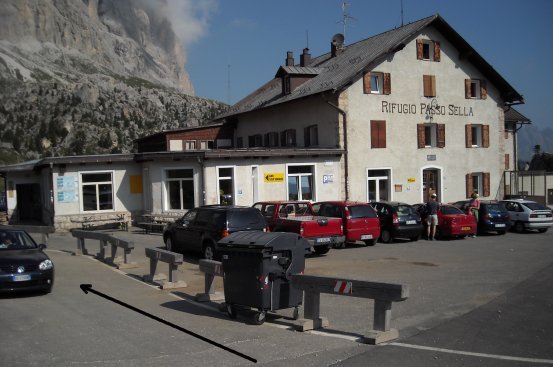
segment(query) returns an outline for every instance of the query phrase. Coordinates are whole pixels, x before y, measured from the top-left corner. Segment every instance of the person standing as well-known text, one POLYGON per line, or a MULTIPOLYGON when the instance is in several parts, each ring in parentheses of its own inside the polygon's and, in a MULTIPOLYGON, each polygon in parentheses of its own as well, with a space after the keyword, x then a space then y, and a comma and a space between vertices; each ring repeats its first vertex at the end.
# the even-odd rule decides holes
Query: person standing
POLYGON ((435 240, 436 227, 438 224, 438 217, 437 213, 439 208, 439 204, 437 201, 437 195, 433 192, 430 199, 426 204, 427 220, 427 240, 435 240))
MULTIPOLYGON (((469 210, 469 214, 474 215, 476 220, 477 227, 478 227, 479 215, 480 204, 479 197, 478 193, 474 192, 471 196, 471 200, 469 202, 469 207, 468 205, 469 210)), ((472 237, 476 237, 476 233, 475 235, 474 233, 472 237)))

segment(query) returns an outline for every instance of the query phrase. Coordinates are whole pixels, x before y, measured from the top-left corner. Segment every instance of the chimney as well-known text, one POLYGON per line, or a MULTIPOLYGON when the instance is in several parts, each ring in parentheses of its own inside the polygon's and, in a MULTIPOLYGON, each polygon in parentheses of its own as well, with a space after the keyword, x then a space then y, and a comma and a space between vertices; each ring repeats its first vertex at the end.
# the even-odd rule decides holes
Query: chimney
POLYGON ((303 67, 308 66, 311 62, 311 54, 309 54, 309 49, 304 47, 302 55, 300 55, 300 66, 303 67))
POLYGON ((338 55, 343 51, 344 45, 344 36, 341 34, 336 34, 332 37, 331 44, 331 57, 334 57, 338 55))
POLYGON ((286 60, 285 61, 285 65, 288 66, 294 66, 294 62, 293 53, 292 51, 288 51, 287 54, 286 60))

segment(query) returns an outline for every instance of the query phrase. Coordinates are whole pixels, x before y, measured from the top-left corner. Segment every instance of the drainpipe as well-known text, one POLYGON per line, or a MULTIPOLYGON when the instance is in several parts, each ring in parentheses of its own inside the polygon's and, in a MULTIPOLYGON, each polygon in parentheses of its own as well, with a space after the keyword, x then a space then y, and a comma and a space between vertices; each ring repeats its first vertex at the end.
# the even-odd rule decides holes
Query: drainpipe
POLYGON ((323 94, 324 101, 336 110, 341 114, 343 119, 344 141, 344 160, 345 168, 344 166, 345 186, 345 200, 349 200, 349 167, 348 169, 349 163, 348 156, 347 133, 347 115, 345 111, 336 105, 329 101, 325 99, 323 94))
POLYGON ((202 205, 206 205, 205 188, 205 166, 202 157, 198 156, 197 157, 197 162, 201 168, 200 173, 200 178, 202 194, 202 205))

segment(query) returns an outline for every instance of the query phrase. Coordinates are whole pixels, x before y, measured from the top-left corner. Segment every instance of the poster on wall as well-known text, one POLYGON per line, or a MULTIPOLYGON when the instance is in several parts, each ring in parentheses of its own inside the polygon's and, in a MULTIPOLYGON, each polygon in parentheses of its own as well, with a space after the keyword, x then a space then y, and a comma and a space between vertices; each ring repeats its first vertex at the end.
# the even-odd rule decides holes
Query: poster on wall
POLYGON ((71 176, 59 176, 61 177, 57 177, 57 186, 58 190, 73 189, 77 189, 78 185, 77 177, 71 176))
POLYGON ((57 201, 60 203, 64 203, 77 202, 78 200, 78 196, 77 191, 73 190, 69 190, 67 191, 58 191, 57 196, 57 201))
POLYGON ((77 193, 78 184, 77 177, 71 176, 61 176, 57 178, 57 201, 60 203, 70 203, 78 201, 78 191, 77 193))

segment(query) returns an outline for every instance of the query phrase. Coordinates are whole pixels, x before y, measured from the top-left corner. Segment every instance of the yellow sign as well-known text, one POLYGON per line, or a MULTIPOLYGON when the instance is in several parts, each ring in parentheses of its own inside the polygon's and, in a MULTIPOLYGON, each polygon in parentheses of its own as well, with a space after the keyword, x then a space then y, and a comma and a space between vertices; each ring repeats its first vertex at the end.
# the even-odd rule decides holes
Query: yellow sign
POLYGON ((267 182, 284 182, 284 173, 268 173, 264 174, 264 181, 267 182))
POLYGON ((408 180, 406 180, 410 183, 412 183, 416 182, 416 179, 414 178, 408 178, 408 180))

